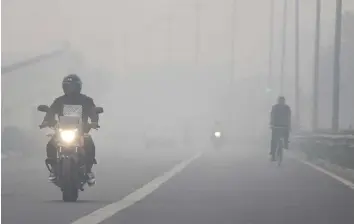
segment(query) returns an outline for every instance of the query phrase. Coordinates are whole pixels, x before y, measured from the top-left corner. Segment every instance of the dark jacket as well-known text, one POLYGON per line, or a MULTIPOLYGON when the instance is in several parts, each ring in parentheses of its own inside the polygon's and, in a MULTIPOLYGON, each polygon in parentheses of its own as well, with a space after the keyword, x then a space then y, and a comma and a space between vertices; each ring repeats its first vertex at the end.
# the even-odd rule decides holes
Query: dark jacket
POLYGON ((270 122, 270 125, 278 127, 291 127, 291 110, 289 106, 285 104, 286 105, 279 104, 277 104, 272 107, 270 122))
POLYGON ((92 113, 92 109, 95 108, 95 103, 94 105, 93 99, 83 94, 79 94, 70 96, 65 95, 61 96, 55 99, 54 101, 50 107, 50 112, 47 113, 44 119, 44 120, 52 124, 55 120, 55 115, 62 116, 63 116, 64 106, 65 105, 81 105, 82 107, 82 120, 83 124, 87 124, 88 122, 88 118, 90 118, 92 123, 93 122, 98 122, 98 116, 96 113, 92 113))

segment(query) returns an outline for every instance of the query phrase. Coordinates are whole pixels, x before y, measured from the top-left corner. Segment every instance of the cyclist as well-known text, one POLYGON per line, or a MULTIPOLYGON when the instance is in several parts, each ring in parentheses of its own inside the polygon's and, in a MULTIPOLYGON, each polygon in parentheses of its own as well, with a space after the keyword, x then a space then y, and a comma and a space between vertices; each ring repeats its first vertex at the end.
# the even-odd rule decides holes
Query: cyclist
POLYGON ((284 96, 280 96, 279 95, 277 104, 273 105, 272 108, 270 118, 270 125, 272 129, 271 148, 270 153, 272 161, 275 161, 275 153, 277 145, 277 140, 282 137, 284 138, 284 148, 288 150, 289 138, 289 134, 291 127, 291 111, 290 107, 286 104, 284 96))

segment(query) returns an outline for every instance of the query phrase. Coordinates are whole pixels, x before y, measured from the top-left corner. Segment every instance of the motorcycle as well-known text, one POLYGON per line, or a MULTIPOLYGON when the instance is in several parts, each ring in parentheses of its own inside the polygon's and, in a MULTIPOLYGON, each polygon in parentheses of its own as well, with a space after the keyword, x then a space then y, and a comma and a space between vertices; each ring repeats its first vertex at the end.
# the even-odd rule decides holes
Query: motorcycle
MULTIPOLYGON (((84 139, 91 136, 87 133, 93 128, 97 130, 100 126, 89 124, 84 127, 81 116, 75 116, 66 114, 63 116, 59 116, 57 121, 50 128, 55 132, 47 135, 47 136, 53 138, 57 151, 56 161, 51 161, 47 158, 45 162, 47 169, 55 174, 56 178, 53 183, 61 189, 63 201, 68 201, 73 202, 78 200, 79 190, 83 191, 88 179, 86 169, 84 143, 84 139)), ((45 105, 41 105, 36 109, 41 112, 50 112, 50 108, 45 105)), ((95 107, 92 112, 97 115, 104 112, 102 107, 95 107)))
POLYGON ((222 147, 223 143, 223 137, 220 131, 216 131, 215 133, 214 131, 214 134, 212 138, 212 142, 214 147, 214 149, 220 149, 222 147))

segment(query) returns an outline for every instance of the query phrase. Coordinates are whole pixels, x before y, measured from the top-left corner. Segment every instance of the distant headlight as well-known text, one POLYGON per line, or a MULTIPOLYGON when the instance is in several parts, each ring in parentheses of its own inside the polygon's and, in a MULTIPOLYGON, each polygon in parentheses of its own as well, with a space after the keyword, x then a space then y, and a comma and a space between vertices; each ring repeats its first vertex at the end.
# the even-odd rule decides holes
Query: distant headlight
POLYGON ((220 138, 221 137, 221 133, 220 132, 216 132, 214 133, 215 137, 220 138))
POLYGON ((70 143, 76 138, 77 134, 77 129, 73 130, 60 130, 60 136, 63 141, 67 143, 70 143))

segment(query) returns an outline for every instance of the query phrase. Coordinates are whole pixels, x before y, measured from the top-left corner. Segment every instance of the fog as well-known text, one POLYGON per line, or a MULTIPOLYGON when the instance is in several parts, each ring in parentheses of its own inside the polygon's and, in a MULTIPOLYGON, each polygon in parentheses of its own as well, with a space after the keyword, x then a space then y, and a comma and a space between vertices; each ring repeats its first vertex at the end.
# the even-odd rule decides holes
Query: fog
MULTIPOLYGON (((281 48, 282 1, 276 0, 273 73, 272 92, 266 93, 267 84, 269 41, 269 2, 262 0, 237 0, 235 31, 235 67, 234 82, 230 86, 232 59, 232 0, 216 1, 206 0, 200 1, 200 23, 198 44, 200 51, 196 53, 196 13, 194 1, 184 0, 123 0, 119 1, 109 0, 100 1, 82 0, 3 0, 2 5, 2 65, 6 66, 62 47, 67 43, 71 47, 64 53, 50 59, 2 75, 2 129, 7 126, 15 126, 44 141, 37 127, 43 116, 34 110, 39 103, 50 104, 54 98, 61 94, 61 79, 68 73, 77 72, 83 79, 83 92, 94 98, 96 104, 104 107, 105 112, 101 117, 102 128, 97 135, 98 144, 120 145, 113 150, 127 151, 146 147, 148 139, 173 139, 168 144, 171 149, 192 150, 206 145, 215 122, 220 122, 231 138, 261 135, 267 132, 269 110, 279 94, 279 84, 281 48), (186 148, 185 139, 187 134, 192 140, 186 148)), ((310 125, 314 39, 315 1, 301 0, 301 112, 302 126, 308 129, 310 125)), ((290 105, 294 108, 294 38, 293 1, 289 1, 289 15, 287 35, 285 95, 290 105)), ((331 46, 333 42, 335 1, 323 0, 321 47, 331 46)), ((345 0, 343 10, 354 11, 353 1, 345 0)), ((352 118, 349 115, 341 120, 341 127, 346 127, 352 118)), ((321 121, 322 126, 327 127, 329 118, 325 116, 321 121)))

